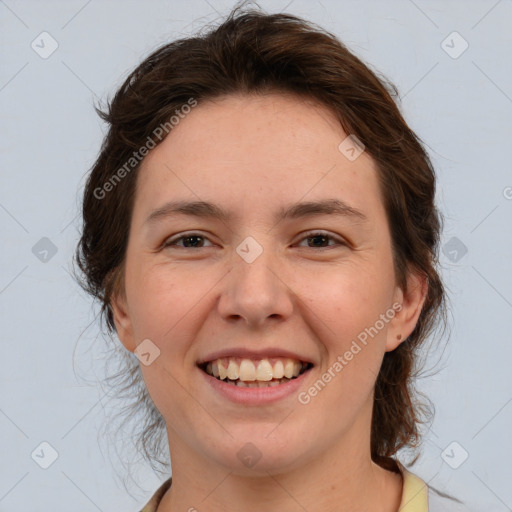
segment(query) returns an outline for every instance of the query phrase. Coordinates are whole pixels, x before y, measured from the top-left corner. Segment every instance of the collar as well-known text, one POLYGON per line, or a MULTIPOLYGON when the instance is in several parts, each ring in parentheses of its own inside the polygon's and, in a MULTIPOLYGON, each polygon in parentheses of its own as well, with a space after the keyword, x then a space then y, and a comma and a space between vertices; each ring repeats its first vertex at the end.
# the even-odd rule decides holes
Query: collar
POLYGON ((403 478, 403 484, 402 497, 399 509, 399 512, 428 512, 428 486, 423 480, 416 475, 408 471, 399 461, 395 461, 398 466, 403 478))

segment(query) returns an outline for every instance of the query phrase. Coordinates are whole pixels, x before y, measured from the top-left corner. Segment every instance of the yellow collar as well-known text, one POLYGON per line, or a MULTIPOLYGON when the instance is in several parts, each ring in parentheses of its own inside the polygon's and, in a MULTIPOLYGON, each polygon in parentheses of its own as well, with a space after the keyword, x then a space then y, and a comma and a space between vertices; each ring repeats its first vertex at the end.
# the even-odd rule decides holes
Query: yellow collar
POLYGON ((396 461, 403 478, 403 486, 402 497, 399 509, 399 512, 428 512, 428 486, 424 481, 414 474, 408 471, 400 462, 396 461))

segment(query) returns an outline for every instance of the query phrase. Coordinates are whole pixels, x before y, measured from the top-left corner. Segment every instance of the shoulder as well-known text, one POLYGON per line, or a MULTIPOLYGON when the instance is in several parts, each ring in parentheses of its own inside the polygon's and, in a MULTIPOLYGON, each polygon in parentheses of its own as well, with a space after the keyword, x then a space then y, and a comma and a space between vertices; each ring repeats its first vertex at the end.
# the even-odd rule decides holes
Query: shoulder
POLYGON ((402 500, 399 511, 404 512, 477 512, 468 505, 468 504, 457 498, 440 491, 429 485, 418 476, 410 471, 403 465, 399 461, 395 461, 399 470, 403 477, 403 485, 402 500))
POLYGON ((171 486, 172 482, 172 478, 169 479, 162 483, 161 485, 152 496, 151 498, 146 504, 139 512, 155 512, 164 495, 171 486))

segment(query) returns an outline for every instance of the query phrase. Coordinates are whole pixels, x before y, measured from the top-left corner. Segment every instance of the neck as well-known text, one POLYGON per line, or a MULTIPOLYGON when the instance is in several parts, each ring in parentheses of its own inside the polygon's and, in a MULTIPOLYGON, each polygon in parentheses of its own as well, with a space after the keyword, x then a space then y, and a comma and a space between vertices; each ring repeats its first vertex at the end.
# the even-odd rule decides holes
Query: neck
POLYGON ((203 458, 189 448, 174 442, 172 446, 173 475, 171 488, 165 495, 157 512, 174 512, 178 510, 208 512, 259 512, 263 509, 284 512, 295 512, 301 509, 310 512, 325 511, 348 512, 358 511, 387 512, 396 512, 400 505, 402 490, 402 479, 400 474, 385 470, 372 462, 369 452, 362 456, 362 451, 369 443, 353 436, 345 439, 342 443, 297 464, 292 469, 255 476, 242 476, 203 458))

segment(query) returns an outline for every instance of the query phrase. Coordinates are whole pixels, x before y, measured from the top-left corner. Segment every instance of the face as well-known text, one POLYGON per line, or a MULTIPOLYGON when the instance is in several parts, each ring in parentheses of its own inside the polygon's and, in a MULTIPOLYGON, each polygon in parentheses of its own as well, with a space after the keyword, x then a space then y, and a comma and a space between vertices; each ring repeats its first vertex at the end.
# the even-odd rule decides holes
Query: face
POLYGON ((113 301, 117 331, 125 347, 132 351, 145 340, 146 364, 140 366, 150 395, 166 421, 173 463, 175 454, 211 467, 221 466, 235 473, 275 471, 310 463, 330 450, 342 451, 346 458, 369 449, 373 388, 384 354, 408 336, 415 325, 425 290, 413 284, 413 292, 405 293, 396 285, 389 229, 374 161, 365 151, 359 157, 333 114, 323 106, 293 97, 271 94, 263 96, 230 96, 196 106, 144 160, 140 170, 126 256, 123 296, 113 301), (226 374, 239 385, 219 380, 226 374), (253 468, 247 456, 260 457, 253 468))

